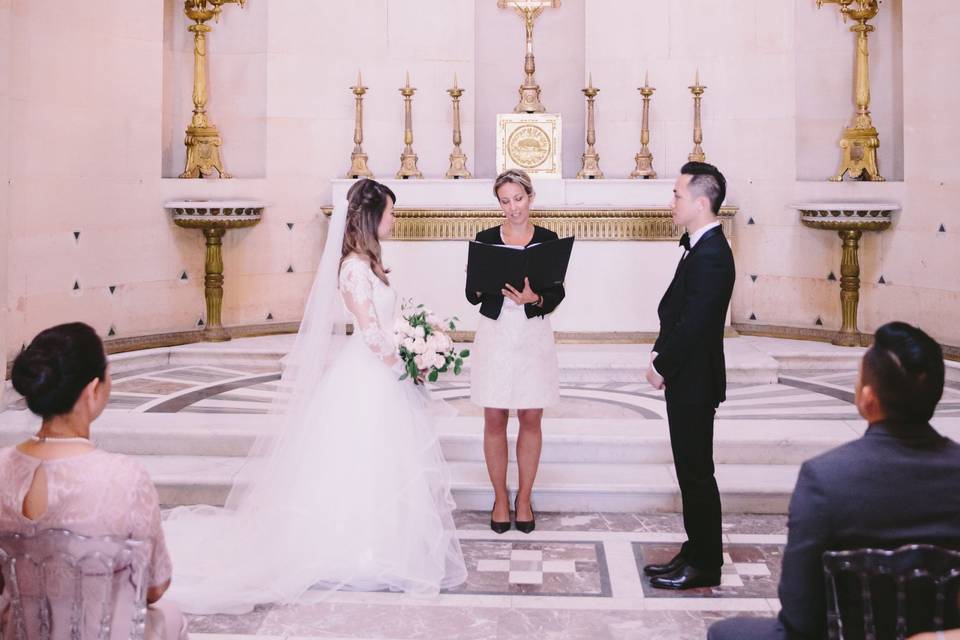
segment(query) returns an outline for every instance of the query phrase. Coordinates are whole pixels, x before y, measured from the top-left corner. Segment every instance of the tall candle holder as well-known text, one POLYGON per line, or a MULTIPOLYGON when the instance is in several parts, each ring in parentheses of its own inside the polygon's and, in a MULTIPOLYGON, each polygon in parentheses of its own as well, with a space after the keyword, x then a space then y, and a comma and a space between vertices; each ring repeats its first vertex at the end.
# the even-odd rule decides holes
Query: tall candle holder
POLYGON ((412 114, 412 98, 416 89, 410 86, 409 72, 407 72, 405 86, 399 89, 404 98, 405 123, 404 138, 405 145, 401 157, 401 166, 395 177, 400 179, 419 178, 423 177, 417 166, 418 157, 414 152, 412 146, 413 141, 412 114))
POLYGON ((191 122, 186 130, 185 145, 187 149, 185 170, 180 174, 179 178, 196 178, 213 176, 214 172, 221 178, 231 177, 224 169, 220 154, 220 148, 222 141, 217 128, 207 116, 206 107, 208 96, 206 35, 213 29, 205 23, 212 19, 218 19, 222 9, 222 5, 234 3, 243 7, 246 0, 185 0, 184 11, 188 19, 196 22, 187 29, 194 34, 194 79, 192 96, 194 107, 191 122))
POLYGON ((641 134, 641 147, 640 152, 635 155, 636 167, 629 177, 631 178, 655 179, 657 175, 653 167, 653 156, 648 147, 650 137, 649 124, 649 107, 651 98, 656 89, 649 85, 649 74, 646 72, 644 86, 638 88, 643 100, 643 104, 641 134))
POLYGON ((362 148, 363 136, 363 97, 368 88, 363 85, 360 71, 358 71, 357 81, 355 85, 350 88, 355 97, 355 123, 354 140, 355 146, 351 156, 351 166, 347 173, 346 178, 359 178, 363 177, 372 178, 373 174, 367 164, 368 157, 362 148))
POLYGON ((592 73, 588 82, 588 86, 582 90, 587 100, 587 125, 586 140, 587 146, 585 152, 582 156, 582 166, 576 177, 580 179, 600 179, 605 176, 599 166, 599 155, 595 149, 596 136, 595 125, 595 99, 600 90, 592 86, 592 73))
POLYGON ((525 78, 519 89, 520 100, 513 112, 518 113, 542 113, 547 110, 540 100, 541 90, 535 78, 536 65, 533 50, 533 42, 534 22, 546 8, 559 8, 562 0, 498 0, 498 8, 513 8, 524 20, 526 37, 524 70, 525 78))
POLYGON ((703 93, 707 87, 700 84, 699 73, 698 69, 695 76, 695 84, 689 87, 694 97, 694 131, 693 135, 694 147, 688 158, 689 161, 705 162, 706 158, 705 154, 701 146, 703 136, 701 114, 701 101, 703 93))
POLYGON ((885 181, 878 171, 877 158, 877 150, 880 143, 877 129, 873 125, 869 109, 870 99, 868 34, 875 30, 874 26, 866 23, 878 15, 879 7, 877 0, 817 0, 818 9, 823 4, 837 4, 845 22, 849 16, 857 23, 849 28, 856 36, 855 92, 856 112, 851 126, 845 129, 840 142, 842 158, 838 172, 829 179, 833 181, 841 181, 846 173, 856 180, 885 181))
POLYGON ((455 73, 453 87, 447 90, 452 100, 453 130, 453 149, 450 155, 450 165, 446 173, 446 177, 452 179, 468 179, 473 177, 466 167, 467 156, 462 152, 461 145, 462 140, 460 120, 460 98, 463 94, 464 90, 458 86, 457 77, 455 73))

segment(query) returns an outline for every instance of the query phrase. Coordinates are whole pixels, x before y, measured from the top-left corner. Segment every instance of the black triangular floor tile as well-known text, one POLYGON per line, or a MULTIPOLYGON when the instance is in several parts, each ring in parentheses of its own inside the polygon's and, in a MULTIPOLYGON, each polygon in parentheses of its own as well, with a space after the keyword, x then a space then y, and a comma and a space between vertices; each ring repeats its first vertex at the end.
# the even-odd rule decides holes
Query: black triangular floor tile
POLYGON ((115 285, 112 285, 108 286, 108 289, 111 295, 112 295, 115 293, 116 287, 115 285))
POLYGON ((756 282, 758 275, 755 274, 751 274, 750 277, 752 281, 752 282, 756 282))
POLYGON ((939 225, 938 232, 943 233, 947 232, 946 231, 945 227, 942 223, 939 225))
POLYGON ((272 320, 274 319, 272 313, 268 313, 266 317, 266 320, 272 320))
POLYGON ((878 284, 886 284, 885 278, 881 275, 878 281, 878 284))
POLYGON ((747 224, 750 225, 754 225, 755 223, 754 219, 751 216, 748 220, 747 224))
POLYGON ((114 327, 111 326, 108 332, 108 337, 111 337, 116 335, 116 331, 115 331, 114 327))
POLYGON ((294 270, 291 264, 286 271, 288 273, 293 273, 294 271, 294 270))
POLYGON ((197 325, 198 327, 202 327, 206 325, 201 317, 199 320, 198 318, 197 325))
POLYGON ((289 230, 292 230, 294 227, 294 223, 288 223, 290 222, 286 223, 286 224, 289 230))
POLYGON ((80 285, 78 281, 75 281, 72 288, 75 291, 80 290, 80 285))
POLYGON ((79 231, 74 231, 73 234, 75 241, 78 241, 81 234, 81 232, 79 231))
POLYGON ((827 279, 829 281, 836 281, 837 279, 834 273, 832 271, 828 274, 827 279))
POLYGON ((182 271, 180 275, 180 280, 187 280, 188 278, 187 272, 186 271, 182 271))
POLYGON ((757 318, 755 314, 753 313, 752 312, 749 318, 751 320, 757 320, 757 318))
POLYGON ((815 325, 819 326, 823 326, 823 322, 821 318, 818 316, 815 322, 815 325))

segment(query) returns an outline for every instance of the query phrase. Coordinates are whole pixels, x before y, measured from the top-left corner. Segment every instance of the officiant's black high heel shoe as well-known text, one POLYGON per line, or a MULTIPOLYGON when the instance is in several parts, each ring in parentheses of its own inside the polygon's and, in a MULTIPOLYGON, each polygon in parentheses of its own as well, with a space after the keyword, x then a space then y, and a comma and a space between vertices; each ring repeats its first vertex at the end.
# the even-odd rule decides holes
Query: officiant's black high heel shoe
POLYGON ((490 526, 491 530, 498 534, 503 534, 510 530, 512 524, 510 520, 503 522, 499 522, 494 520, 491 513, 490 526))
MULTIPOLYGON (((530 520, 526 521, 522 521, 518 519, 515 520, 515 525, 518 531, 528 534, 535 530, 535 514, 532 508, 532 502, 531 505, 531 512, 532 516, 530 520)), ((515 498, 514 508, 514 512, 517 513, 516 502, 515 498)))

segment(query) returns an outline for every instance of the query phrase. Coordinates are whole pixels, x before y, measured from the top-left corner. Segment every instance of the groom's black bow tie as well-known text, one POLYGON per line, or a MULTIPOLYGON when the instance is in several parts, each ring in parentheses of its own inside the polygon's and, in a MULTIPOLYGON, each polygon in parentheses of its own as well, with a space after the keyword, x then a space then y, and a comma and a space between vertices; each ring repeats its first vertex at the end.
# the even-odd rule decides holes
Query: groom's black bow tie
POLYGON ((688 253, 690 250, 690 238, 689 234, 685 232, 681 237, 679 241, 679 246, 682 246, 688 253))

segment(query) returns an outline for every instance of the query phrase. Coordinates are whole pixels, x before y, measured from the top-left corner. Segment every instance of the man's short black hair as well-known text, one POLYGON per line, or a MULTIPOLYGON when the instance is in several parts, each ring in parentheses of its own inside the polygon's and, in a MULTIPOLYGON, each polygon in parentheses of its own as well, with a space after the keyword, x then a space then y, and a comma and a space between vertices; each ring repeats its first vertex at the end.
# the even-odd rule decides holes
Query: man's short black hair
POLYGON ((945 375, 942 347, 920 329, 903 322, 890 322, 877 329, 874 345, 866 352, 863 361, 863 384, 872 387, 888 420, 913 423, 927 423, 932 417, 943 392, 945 375))
POLYGON ((702 162, 687 162, 681 169, 681 174, 692 176, 688 187, 695 192, 696 196, 705 196, 709 200, 713 214, 719 214, 721 206, 726 196, 726 181, 722 173, 713 165, 702 162))

